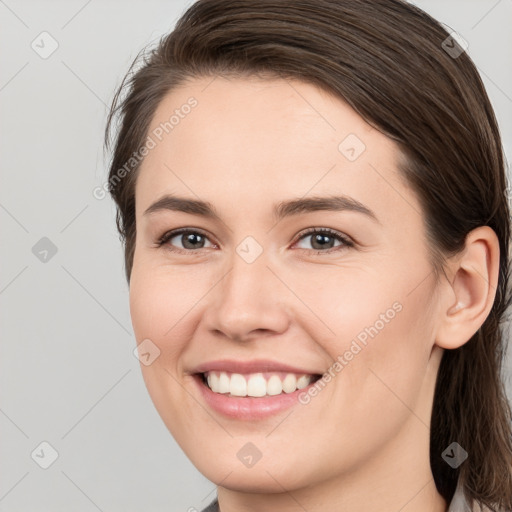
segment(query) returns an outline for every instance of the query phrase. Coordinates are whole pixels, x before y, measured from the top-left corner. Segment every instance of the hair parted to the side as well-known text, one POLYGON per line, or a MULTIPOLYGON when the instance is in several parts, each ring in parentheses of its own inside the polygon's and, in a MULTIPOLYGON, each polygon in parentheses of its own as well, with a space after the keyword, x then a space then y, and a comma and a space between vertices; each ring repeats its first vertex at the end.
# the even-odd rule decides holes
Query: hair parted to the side
POLYGON ((510 217, 503 152, 497 121, 478 72, 466 51, 454 59, 441 46, 449 34, 442 25, 417 7, 400 0, 199 0, 188 8, 168 35, 150 52, 137 57, 113 99, 104 140, 107 150, 112 144, 110 136, 115 119, 119 119, 109 174, 109 190, 117 206, 117 225, 125 250, 126 279, 130 280, 136 236, 135 213, 135 186, 139 164, 130 157, 143 145, 155 110, 165 95, 191 78, 256 75, 271 78, 297 79, 316 85, 345 101, 370 124, 396 142, 404 154, 400 174, 417 195, 422 206, 435 276, 439 279, 444 270, 445 258, 463 249, 466 235, 477 226, 488 225, 497 233, 500 245, 499 281, 492 310, 481 328, 463 347, 445 351, 437 378, 431 422, 430 462, 438 491, 450 502, 459 476, 467 499, 494 510, 512 510, 512 416, 501 373, 506 349, 504 330, 505 313, 510 304, 509 275, 510 217), (468 452, 468 459, 454 470, 440 456, 454 440, 468 452), (129 162, 129 172, 119 181, 117 172, 129 162))

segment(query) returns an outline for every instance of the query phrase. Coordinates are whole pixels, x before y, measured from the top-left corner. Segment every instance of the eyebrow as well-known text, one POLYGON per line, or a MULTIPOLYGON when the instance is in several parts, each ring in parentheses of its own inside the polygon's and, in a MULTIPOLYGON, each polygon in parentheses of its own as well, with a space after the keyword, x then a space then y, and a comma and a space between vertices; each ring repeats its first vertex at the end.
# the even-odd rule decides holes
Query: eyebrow
MULTIPOLYGON (((363 204, 355 199, 345 195, 336 196, 299 198, 280 202, 274 205, 273 212, 274 218, 279 221, 286 217, 318 211, 351 211, 363 214, 375 222, 381 224, 374 212, 363 204)), ((213 205, 209 202, 167 194, 159 199, 146 209, 143 215, 147 215, 161 211, 177 211, 197 215, 216 220, 221 220, 220 216, 213 205)))

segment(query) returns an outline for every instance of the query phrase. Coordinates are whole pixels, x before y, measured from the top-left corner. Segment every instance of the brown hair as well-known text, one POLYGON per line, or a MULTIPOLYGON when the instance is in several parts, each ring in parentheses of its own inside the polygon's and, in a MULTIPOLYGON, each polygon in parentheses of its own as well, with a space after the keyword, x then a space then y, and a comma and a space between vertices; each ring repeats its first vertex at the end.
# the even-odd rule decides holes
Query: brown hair
POLYGON ((488 507, 512 510, 512 417, 501 374, 505 348, 502 329, 506 310, 512 300, 508 293, 510 220, 503 152, 497 121, 478 72, 466 52, 449 52, 449 47, 462 50, 440 23, 418 8, 401 0, 199 0, 188 8, 171 33, 162 38, 156 48, 144 56, 142 64, 135 72, 136 58, 115 95, 107 123, 105 143, 108 150, 113 119, 120 118, 109 174, 109 190, 117 206, 117 225, 125 250, 126 279, 130 280, 136 236, 135 209, 135 182, 140 162, 130 157, 143 145, 154 112, 165 95, 191 78, 214 76, 251 76, 300 79, 334 94, 347 103, 370 124, 396 142, 404 155, 400 173, 420 198, 436 278, 443 272, 446 258, 464 249, 466 235, 477 226, 488 225, 498 234, 500 248, 499 279, 493 308, 483 324, 471 339, 457 350, 445 350, 437 378, 431 422, 430 462, 436 485, 441 495, 450 503, 459 476, 467 499, 488 507), (468 459, 454 470, 440 456, 454 440, 468 452, 468 459), (119 180, 119 172, 129 161, 128 172, 119 180))

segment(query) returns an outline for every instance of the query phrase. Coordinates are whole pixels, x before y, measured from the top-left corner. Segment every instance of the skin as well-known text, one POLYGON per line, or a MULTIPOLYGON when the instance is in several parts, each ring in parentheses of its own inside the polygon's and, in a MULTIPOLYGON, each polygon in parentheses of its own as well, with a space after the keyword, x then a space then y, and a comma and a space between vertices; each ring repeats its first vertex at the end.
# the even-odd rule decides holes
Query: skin
POLYGON ((423 214, 416 196, 398 174, 399 150, 391 140, 372 128, 343 101, 307 83, 275 79, 210 77, 195 79, 168 94, 158 107, 151 124, 150 133, 193 95, 199 103, 144 158, 136 184, 136 216, 137 236, 130 288, 130 310, 137 343, 149 338, 161 352, 151 365, 140 365, 150 395, 167 428, 199 471, 217 485, 221 512, 325 510, 412 512, 446 511, 448 505, 436 490, 429 462, 429 429, 435 381, 443 351, 461 346, 478 330, 492 307, 498 275, 499 247, 495 231, 482 226, 469 234, 464 252, 450 260, 445 278, 436 284, 428 256, 423 214), (307 405, 298 404, 266 419, 248 422, 224 417, 207 407, 189 372, 200 363, 224 358, 242 360, 266 358, 310 369, 312 373, 323 373, 349 348, 353 339, 397 301, 403 308, 307 405), (342 194, 353 197, 374 211, 379 222, 352 211, 315 211, 288 217, 276 223, 271 211, 274 204, 287 199, 342 194), (212 203, 221 221, 183 212, 161 211, 144 216, 144 211, 166 192, 212 203), (354 248, 333 239, 322 254, 315 254, 314 235, 300 236, 306 228, 331 228, 354 241, 354 248), (156 240, 166 232, 183 227, 202 230, 207 237, 186 248, 180 235, 158 248, 156 240), (367 147, 355 161, 349 161, 337 147, 350 134, 355 134, 367 147), (236 247, 249 235, 264 249, 261 255, 250 265, 236 253, 236 247), (256 464, 248 469, 236 454, 249 441, 263 454, 256 464), (173 247, 188 253, 172 252, 173 247))

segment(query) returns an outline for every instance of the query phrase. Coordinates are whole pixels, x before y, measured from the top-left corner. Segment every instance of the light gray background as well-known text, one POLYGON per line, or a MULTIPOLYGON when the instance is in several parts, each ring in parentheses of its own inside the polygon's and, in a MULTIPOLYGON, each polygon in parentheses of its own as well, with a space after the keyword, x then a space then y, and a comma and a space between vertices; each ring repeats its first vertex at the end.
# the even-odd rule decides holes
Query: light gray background
MULTIPOLYGON (((56 1, 0 0, 2 54, 0 84, 1 162, 0 217, 2 237, 2 263, 0 273, 0 297, 2 336, 0 363, 0 432, 0 512, 31 511, 184 511, 202 508, 213 498, 215 489, 193 466, 174 441, 155 410, 142 380, 128 309, 128 289, 124 279, 123 256, 114 223, 115 208, 110 199, 96 200, 91 192, 107 180, 102 141, 107 109, 116 87, 141 47, 169 31, 190 2, 163 0, 132 2, 90 0, 56 1), (44 60, 30 46, 43 30, 49 32, 60 47, 44 60), (43 263, 31 251, 42 237, 50 238, 58 252, 43 263), (48 470, 39 466, 51 452, 40 442, 47 441, 59 454, 48 470)), ((479 68, 497 114, 509 162, 512 148, 512 0, 448 1, 421 1, 415 3, 461 34, 469 43, 468 51, 479 68)), ((510 397, 511 364, 508 358, 507 383, 510 397)))

